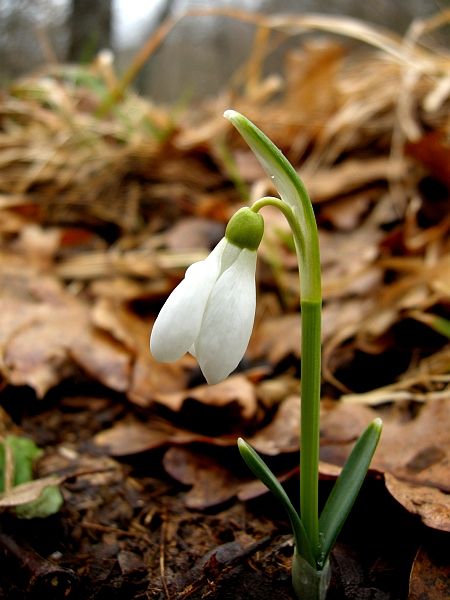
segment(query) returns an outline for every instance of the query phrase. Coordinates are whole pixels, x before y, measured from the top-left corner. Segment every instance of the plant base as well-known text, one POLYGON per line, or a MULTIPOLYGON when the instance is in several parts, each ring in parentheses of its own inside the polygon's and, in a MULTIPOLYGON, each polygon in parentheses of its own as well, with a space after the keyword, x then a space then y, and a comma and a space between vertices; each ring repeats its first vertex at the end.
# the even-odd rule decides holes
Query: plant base
POLYGON ((297 596, 300 600, 325 600, 327 591, 331 577, 331 569, 328 561, 323 569, 319 571, 315 569, 296 552, 294 552, 292 568, 292 580, 294 589, 297 596))

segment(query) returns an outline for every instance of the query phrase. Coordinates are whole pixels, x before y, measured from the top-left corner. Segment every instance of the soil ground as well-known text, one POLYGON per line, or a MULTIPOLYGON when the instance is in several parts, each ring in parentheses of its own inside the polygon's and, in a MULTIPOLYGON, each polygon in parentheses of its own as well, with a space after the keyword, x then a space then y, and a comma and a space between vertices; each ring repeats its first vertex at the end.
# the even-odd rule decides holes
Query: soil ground
MULTIPOLYGON (((187 509, 183 501, 187 488, 170 479, 161 467, 162 450, 152 451, 118 462, 103 456, 91 442, 94 434, 137 409, 124 399, 92 384, 72 382, 56 388, 44 402, 36 402, 27 388, 7 388, 2 394, 3 404, 18 425, 46 451, 40 463, 41 475, 48 468, 67 476, 63 489, 65 504, 59 513, 47 519, 20 520, 11 514, 3 514, 0 543, 3 565, 1 580, 2 597, 18 600, 22 598, 137 599, 241 599, 294 598, 290 582, 290 567, 293 548, 289 524, 281 506, 268 493, 246 504, 235 500, 204 512, 187 509), (72 465, 67 467, 68 454, 72 465)), ((446 534, 426 528, 389 495, 381 478, 370 478, 366 482, 331 557, 333 580, 327 598, 400 600, 408 598, 408 583, 412 563, 420 545, 439 546, 439 537, 446 534)), ((286 486, 295 504, 299 479, 293 478, 286 486)), ((321 481, 321 498, 328 496, 332 482, 321 481)))

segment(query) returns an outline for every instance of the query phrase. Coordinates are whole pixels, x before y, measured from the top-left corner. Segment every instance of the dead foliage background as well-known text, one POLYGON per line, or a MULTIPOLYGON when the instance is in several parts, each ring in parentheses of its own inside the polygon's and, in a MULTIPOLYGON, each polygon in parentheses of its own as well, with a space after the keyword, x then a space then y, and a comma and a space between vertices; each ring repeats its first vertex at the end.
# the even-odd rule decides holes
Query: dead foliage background
MULTIPOLYGON (((335 597, 420 598, 448 598, 450 562, 429 541, 450 531, 450 383, 449 121, 450 57, 447 48, 431 46, 434 32, 448 22, 449 11, 413 24, 405 38, 345 18, 264 16, 234 11, 230 16, 255 23, 254 53, 219 97, 194 108, 163 108, 135 95, 127 84, 174 23, 166 21, 119 80, 106 53, 88 67, 53 65, 13 83, 0 100, 0 352, 2 433, 24 433, 46 449, 37 467, 37 477, 59 475, 66 505, 53 523, 60 546, 42 541, 42 525, 23 523, 4 513, 0 543, 21 585, 10 581, 10 594, 31 596, 57 576, 59 591, 91 598, 118 592, 122 598, 240 597, 237 566, 244 560, 254 575, 271 578, 289 598, 289 530, 262 516, 249 517, 243 502, 224 504, 233 499, 255 502, 265 491, 236 460, 235 439, 241 434, 267 458, 288 486, 295 482, 298 446, 300 320, 298 313, 298 276, 289 231, 280 214, 264 208, 266 232, 259 254, 257 319, 251 343, 239 372, 215 387, 206 386, 191 356, 173 364, 156 364, 147 345, 156 312, 192 262, 203 259, 222 236, 228 219, 239 207, 274 191, 253 156, 221 115, 229 107, 242 112, 267 133, 299 170, 315 206, 320 231, 324 289, 323 358, 322 475, 325 489, 338 473, 355 440, 376 415, 386 423, 367 486, 390 493, 382 498, 394 515, 412 513, 421 535, 409 544, 398 589, 382 579, 392 567, 378 555, 362 568, 354 549, 339 545, 334 553, 335 597), (303 31, 297 48, 287 53, 284 74, 264 76, 264 59, 283 39, 303 31), (39 566, 22 565, 30 552, 39 566), (230 576, 235 596, 224 593, 230 576)), ((360 517, 369 532, 373 513, 360 517)))

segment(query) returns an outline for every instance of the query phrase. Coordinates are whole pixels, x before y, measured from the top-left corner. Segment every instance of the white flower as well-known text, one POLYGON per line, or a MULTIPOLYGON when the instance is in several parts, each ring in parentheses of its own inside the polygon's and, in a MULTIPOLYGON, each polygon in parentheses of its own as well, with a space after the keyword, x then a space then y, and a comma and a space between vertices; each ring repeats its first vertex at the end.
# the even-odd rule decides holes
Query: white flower
POLYGON ((245 353, 253 327, 256 304, 255 272, 257 255, 256 250, 262 236, 262 217, 248 209, 241 209, 251 213, 250 235, 243 244, 242 237, 249 234, 248 218, 243 220, 241 210, 235 215, 227 228, 226 235, 207 258, 190 266, 187 270, 184 279, 168 298, 156 320, 151 334, 150 347, 153 355, 159 362, 170 362, 178 360, 188 351, 195 356, 208 383, 212 385, 224 380, 237 366, 245 353), (241 212, 241 217, 232 222, 241 212), (255 227, 259 230, 256 234, 255 227))

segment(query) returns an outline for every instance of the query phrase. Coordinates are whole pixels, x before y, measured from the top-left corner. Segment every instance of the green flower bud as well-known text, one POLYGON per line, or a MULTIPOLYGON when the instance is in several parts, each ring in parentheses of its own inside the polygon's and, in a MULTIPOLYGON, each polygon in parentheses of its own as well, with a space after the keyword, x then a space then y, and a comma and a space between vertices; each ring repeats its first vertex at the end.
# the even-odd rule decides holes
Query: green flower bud
POLYGON ((256 251, 261 241, 264 230, 264 222, 263 218, 260 214, 253 211, 249 207, 244 207, 235 213, 230 220, 225 231, 225 238, 231 243, 240 248, 256 251))

